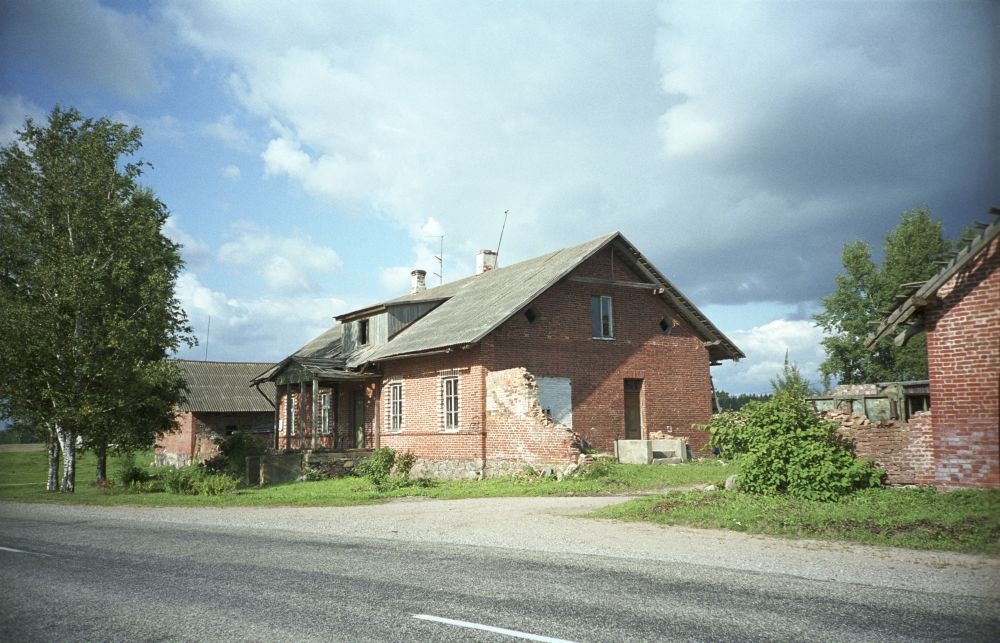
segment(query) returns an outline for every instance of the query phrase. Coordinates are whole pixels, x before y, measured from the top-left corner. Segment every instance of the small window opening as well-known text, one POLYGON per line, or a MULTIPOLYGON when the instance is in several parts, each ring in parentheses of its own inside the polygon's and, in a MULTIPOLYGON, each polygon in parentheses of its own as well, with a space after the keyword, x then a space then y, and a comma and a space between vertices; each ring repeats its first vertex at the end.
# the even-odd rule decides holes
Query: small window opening
POLYGON ((368 344, 369 340, 369 320, 365 319, 358 322, 358 342, 360 345, 364 345, 368 344))
POLYGON ((533 323, 539 316, 536 311, 532 308, 528 308, 524 313, 525 317, 529 323, 533 323))
POLYGON ((602 339, 610 339, 614 338, 613 329, 612 297, 608 296, 592 296, 591 302, 592 337, 602 339))
POLYGON ((660 330, 666 335, 670 335, 674 326, 668 318, 665 317, 660 320, 659 324, 660 330))

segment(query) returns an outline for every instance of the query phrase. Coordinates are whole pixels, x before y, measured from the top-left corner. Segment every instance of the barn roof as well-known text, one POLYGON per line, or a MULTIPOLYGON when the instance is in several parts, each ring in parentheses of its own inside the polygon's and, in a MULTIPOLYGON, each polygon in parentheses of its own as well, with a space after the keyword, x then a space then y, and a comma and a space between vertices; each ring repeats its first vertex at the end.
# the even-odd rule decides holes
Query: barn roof
POLYGON ((267 395, 267 400, 252 386, 256 375, 274 365, 270 363, 250 362, 231 362, 176 360, 175 363, 181 368, 188 386, 186 401, 179 406, 182 411, 233 413, 244 412, 268 412, 274 410, 269 400, 275 400, 275 386, 271 383, 260 384, 261 391, 267 395))

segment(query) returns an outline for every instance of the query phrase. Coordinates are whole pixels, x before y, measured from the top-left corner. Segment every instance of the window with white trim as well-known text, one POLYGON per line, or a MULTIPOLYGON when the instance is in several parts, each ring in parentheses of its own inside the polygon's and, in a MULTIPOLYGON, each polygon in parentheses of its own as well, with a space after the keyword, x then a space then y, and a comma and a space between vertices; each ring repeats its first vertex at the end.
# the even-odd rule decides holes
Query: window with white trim
POLYGON ((298 417, 298 395, 295 393, 291 393, 288 398, 289 402, 289 417, 291 432, 292 436, 296 435, 297 431, 298 417))
POLYGON ((614 337, 613 330, 613 317, 612 296, 591 296, 591 303, 592 338, 611 339, 614 337))
POLYGON ((403 387, 401 382, 396 382, 389 385, 389 427, 391 431, 401 431, 403 428, 403 387))
POLYGON ((459 430, 459 378, 454 376, 442 378, 442 394, 443 428, 446 430, 459 430))
POLYGON ((329 392, 325 392, 321 394, 320 400, 321 404, 320 427, 320 433, 326 435, 330 433, 331 396, 329 392))

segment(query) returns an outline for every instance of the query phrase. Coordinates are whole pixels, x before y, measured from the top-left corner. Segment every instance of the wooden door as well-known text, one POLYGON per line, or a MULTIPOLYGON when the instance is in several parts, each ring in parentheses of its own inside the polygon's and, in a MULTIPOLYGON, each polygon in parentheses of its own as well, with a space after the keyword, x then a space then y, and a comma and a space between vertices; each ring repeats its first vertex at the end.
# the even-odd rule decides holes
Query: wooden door
POLYGON ((365 399, 363 391, 356 390, 352 392, 352 413, 354 433, 354 444, 355 448, 364 448, 364 442, 365 399))
POLYGON ((641 439, 642 435, 642 412, 641 403, 642 383, 642 379, 626 379, 624 382, 624 407, 625 429, 625 439, 641 439))

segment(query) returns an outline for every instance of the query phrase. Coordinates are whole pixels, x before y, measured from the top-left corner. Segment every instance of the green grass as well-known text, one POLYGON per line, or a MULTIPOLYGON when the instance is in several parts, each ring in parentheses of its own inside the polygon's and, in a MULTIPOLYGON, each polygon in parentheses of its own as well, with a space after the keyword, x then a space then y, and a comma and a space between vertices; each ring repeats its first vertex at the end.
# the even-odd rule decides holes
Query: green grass
POLYGON ((931 488, 890 488, 861 491, 836 502, 805 501, 786 496, 769 497, 729 492, 675 492, 636 500, 602 509, 592 514, 597 517, 733 530, 756 534, 843 541, 917 549, 942 550, 1000 555, 1000 490, 937 492, 931 488))
MULTIPOLYGON (((343 506, 379 502, 390 498, 412 496, 445 499, 496 497, 627 494, 695 484, 719 483, 734 471, 731 466, 710 460, 674 466, 653 467, 602 462, 582 475, 558 480, 531 475, 494 478, 479 481, 413 481, 408 485, 379 491, 367 480, 356 477, 245 488, 226 496, 194 496, 165 493, 137 493, 116 484, 115 478, 121 461, 113 456, 109 458, 108 473, 113 485, 109 489, 95 486, 96 467, 91 453, 79 456, 75 494, 48 493, 44 490, 48 460, 43 445, 34 445, 34 449, 9 449, 0 444, 0 500, 105 505, 180 506, 343 506)), ((152 461, 152 451, 135 455, 135 463, 144 464, 152 461)))

